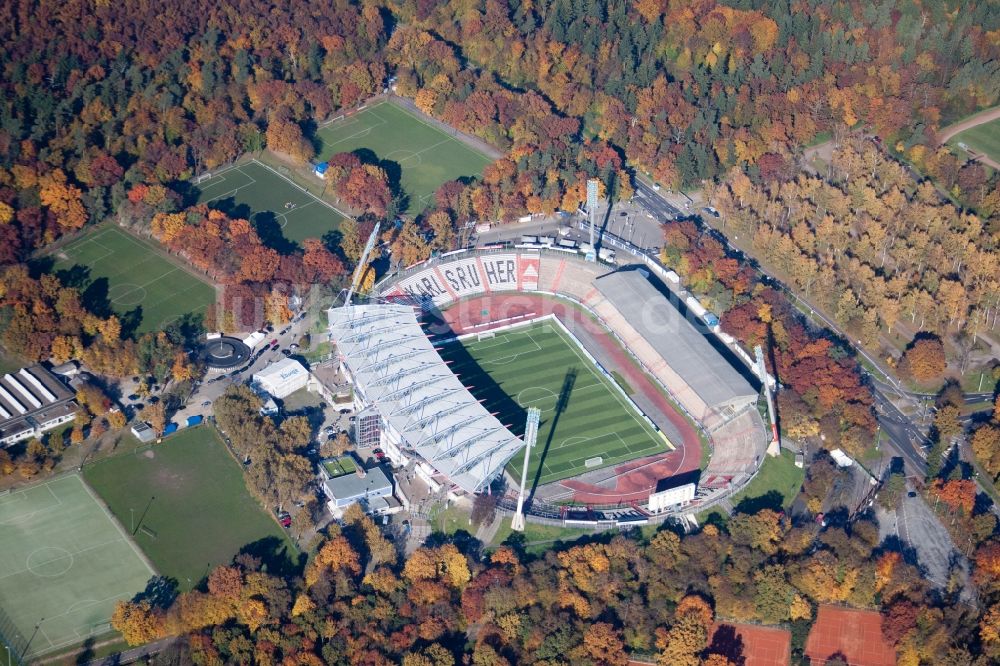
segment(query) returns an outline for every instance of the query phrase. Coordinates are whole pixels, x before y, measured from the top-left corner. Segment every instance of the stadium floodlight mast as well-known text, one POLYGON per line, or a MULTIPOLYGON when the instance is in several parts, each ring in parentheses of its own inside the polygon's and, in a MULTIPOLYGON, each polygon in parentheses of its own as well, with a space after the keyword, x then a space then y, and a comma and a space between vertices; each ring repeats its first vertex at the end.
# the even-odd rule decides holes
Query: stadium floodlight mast
POLYGON ((590 249, 585 257, 589 261, 596 261, 596 253, 594 231, 596 223, 596 211, 598 200, 599 180, 590 178, 587 182, 587 205, 589 217, 589 237, 590 249))
POLYGON ((361 279, 367 268, 367 260, 369 255, 374 247, 380 228, 380 222, 376 222, 372 232, 369 237, 355 270, 351 285, 345 297, 344 306, 349 306, 352 298, 360 283, 361 279))
POLYGON ((525 526, 523 508, 530 450, 536 443, 540 418, 540 409, 532 407, 527 410, 527 415, 524 439, 525 447, 525 456, 522 469, 521 480, 516 512, 512 519, 511 528, 517 531, 523 531, 525 526))
POLYGON ((779 434, 776 422, 776 416, 769 378, 764 361, 763 351, 761 345, 756 345, 754 349, 759 376, 763 382, 772 433, 772 440, 769 444, 767 452, 770 455, 775 457, 780 455, 780 443, 779 434))

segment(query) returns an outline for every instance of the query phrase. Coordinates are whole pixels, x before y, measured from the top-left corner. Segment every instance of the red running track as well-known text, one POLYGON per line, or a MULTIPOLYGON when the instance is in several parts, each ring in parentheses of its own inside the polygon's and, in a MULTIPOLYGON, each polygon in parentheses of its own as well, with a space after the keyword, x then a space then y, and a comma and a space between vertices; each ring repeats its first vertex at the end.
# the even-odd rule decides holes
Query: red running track
POLYGON ((676 450, 627 462, 615 467, 615 488, 607 488, 571 479, 558 482, 574 492, 574 501, 587 504, 625 504, 646 499, 659 480, 698 469, 702 444, 696 430, 643 371, 638 368, 631 357, 603 327, 572 304, 549 296, 519 292, 511 294, 492 294, 461 301, 443 312, 443 317, 455 334, 489 331, 517 320, 532 319, 552 314, 571 330, 582 328, 588 333, 588 337, 601 347, 602 355, 613 360, 613 369, 621 374, 631 386, 653 403, 681 435, 681 442, 671 441, 676 450))

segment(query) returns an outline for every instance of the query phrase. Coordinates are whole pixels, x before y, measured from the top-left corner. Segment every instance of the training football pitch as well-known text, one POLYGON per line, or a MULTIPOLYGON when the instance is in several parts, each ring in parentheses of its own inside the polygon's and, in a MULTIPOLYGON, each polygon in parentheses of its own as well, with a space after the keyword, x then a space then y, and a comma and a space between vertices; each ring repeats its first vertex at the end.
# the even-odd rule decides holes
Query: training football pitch
MULTIPOLYGON (((451 362, 450 367, 483 403, 486 408, 517 433, 523 432, 526 407, 538 407, 542 413, 536 447, 531 452, 528 474, 529 484, 538 476, 539 485, 575 476, 587 471, 665 451, 667 442, 638 413, 632 405, 583 353, 572 339, 552 322, 541 322, 479 339, 473 336, 460 343, 447 344, 442 349, 442 357, 451 362)), ((512 459, 507 469, 515 479, 520 479, 523 462, 523 452, 512 459)))
POLYGON ((141 592, 154 574, 121 527, 116 524, 77 474, 49 481, 0 497, 0 604, 14 627, 15 636, 7 636, 15 649, 25 651, 29 660, 44 652, 80 643, 89 636, 108 632, 110 618, 116 602, 141 592))
POLYGON ((316 132, 321 143, 320 158, 324 160, 337 153, 368 150, 378 161, 398 164, 400 188, 408 195, 407 213, 418 214, 431 203, 436 189, 444 182, 466 176, 478 176, 492 160, 454 137, 399 106, 390 102, 378 102, 348 117, 333 121, 316 132))
POLYGON ((960 142, 977 154, 984 154, 996 161, 1000 162, 1000 119, 996 119, 961 132, 953 137, 948 143, 957 147, 960 142))
POLYGON ((246 545, 264 540, 273 547, 291 554, 291 545, 277 524, 266 515, 246 488, 241 470, 209 427, 202 426, 184 430, 156 445, 140 447, 134 451, 95 462, 85 467, 84 476, 126 529, 135 531, 135 540, 162 574, 176 579, 182 590, 192 589, 213 567, 226 564, 246 545))
POLYGON ((255 160, 219 172, 197 184, 199 194, 198 201, 225 212, 231 217, 251 220, 264 241, 279 236, 295 244, 309 238, 322 238, 324 234, 338 227, 345 217, 330 205, 293 183, 289 178, 260 162, 255 160))
POLYGON ((94 303, 99 304, 98 310, 106 306, 119 315, 125 331, 142 333, 161 330, 170 323, 189 313, 203 313, 215 299, 214 288, 185 269, 164 258, 149 244, 112 225, 96 228, 56 252, 54 268, 65 284, 80 287, 85 305, 92 309, 94 303))

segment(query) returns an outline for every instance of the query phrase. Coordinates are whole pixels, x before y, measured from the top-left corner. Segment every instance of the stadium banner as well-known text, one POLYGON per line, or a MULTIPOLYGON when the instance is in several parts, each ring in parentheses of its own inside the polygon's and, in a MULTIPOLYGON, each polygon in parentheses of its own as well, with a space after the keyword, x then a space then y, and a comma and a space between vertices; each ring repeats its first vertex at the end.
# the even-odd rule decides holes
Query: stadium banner
POLYGON ((538 257, 531 257, 526 260, 535 264, 530 269, 519 268, 519 256, 515 254, 497 254, 487 256, 464 258, 424 269, 400 281, 385 295, 389 297, 407 295, 417 300, 431 299, 435 305, 441 306, 458 299, 496 291, 511 291, 519 289, 519 276, 526 270, 525 276, 533 275, 525 289, 537 289, 538 257))
POLYGON ((519 282, 518 289, 525 291, 536 291, 538 288, 538 280, 540 265, 540 257, 537 255, 529 255, 523 254, 518 256, 518 272, 519 282))
POLYGON ((416 300, 431 299, 434 304, 439 306, 452 301, 452 296, 445 287, 442 280, 433 269, 421 271, 400 281, 389 295, 394 296, 408 295, 416 300))
POLYGON ((459 298, 481 294, 484 290, 484 281, 478 269, 478 265, 475 257, 460 259, 443 264, 438 267, 439 272, 448 288, 459 298))
POLYGON ((497 254, 480 257, 484 281, 488 286, 490 291, 518 290, 517 254, 497 254))

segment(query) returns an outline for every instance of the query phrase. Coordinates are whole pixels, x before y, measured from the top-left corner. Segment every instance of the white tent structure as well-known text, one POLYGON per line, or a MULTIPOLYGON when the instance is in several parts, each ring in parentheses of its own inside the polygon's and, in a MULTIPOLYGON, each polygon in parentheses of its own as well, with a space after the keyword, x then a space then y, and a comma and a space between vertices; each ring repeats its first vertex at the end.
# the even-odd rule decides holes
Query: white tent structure
POLYGON ((252 380, 263 390, 275 398, 282 399, 294 392, 307 386, 309 378, 309 373, 304 366, 295 359, 285 358, 254 374, 252 380))
POLYGON ((402 465, 412 458, 427 463, 464 491, 474 493, 486 488, 524 444, 488 412, 451 371, 435 349, 417 321, 413 307, 396 304, 369 304, 333 308, 328 311, 330 329, 344 372, 353 382, 358 408, 373 407, 381 417, 381 443, 394 463, 402 465))

